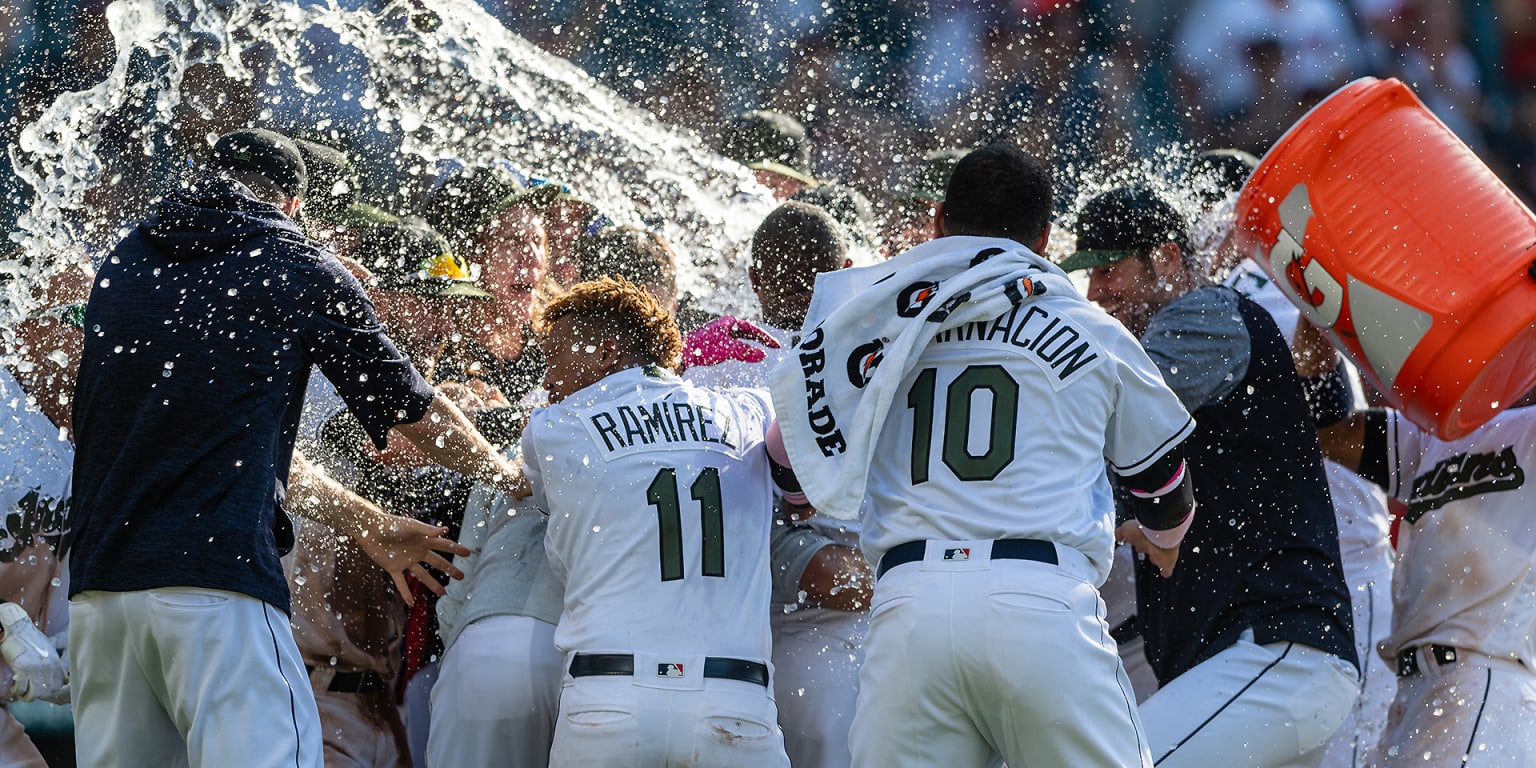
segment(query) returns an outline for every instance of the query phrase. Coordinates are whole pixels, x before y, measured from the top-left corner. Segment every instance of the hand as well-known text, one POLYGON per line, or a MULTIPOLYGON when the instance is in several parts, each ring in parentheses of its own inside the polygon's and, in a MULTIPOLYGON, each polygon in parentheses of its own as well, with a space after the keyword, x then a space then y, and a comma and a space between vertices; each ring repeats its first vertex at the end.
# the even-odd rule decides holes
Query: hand
POLYGON ((0 607, 0 624, 4 629, 4 640, 0 642, 0 653, 12 668, 13 682, 9 693, 12 699, 21 701, 40 700, 66 704, 69 700, 66 670, 52 643, 36 626, 21 607, 13 603, 2 603, 0 607))
POLYGON ((733 360, 749 363, 762 362, 766 357, 765 350, 748 342, 754 342, 770 348, 779 348, 780 344, 761 328, 750 322, 725 315, 691 332, 685 338, 682 364, 684 369, 695 366, 710 366, 733 360))
POLYGON ((454 382, 444 382, 436 385, 437 391, 456 405, 460 409, 467 412, 483 408, 486 404, 483 398, 475 391, 464 383, 454 382))
POLYGON ((1316 377, 1330 371, 1338 364, 1339 356, 1336 349, 1319 328, 1311 323, 1303 316, 1298 323, 1292 342, 1293 359, 1299 375, 1304 378, 1316 377))
POLYGON ((464 574, 440 553, 468 556, 470 549, 444 537, 447 532, 446 528, 395 515, 383 514, 376 520, 377 526, 353 536, 362 552, 391 575, 397 589, 407 604, 414 604, 404 574, 409 573, 437 595, 445 594, 444 585, 431 576, 425 566, 429 566, 445 573, 454 579, 462 579, 464 574))
POLYGON ((1131 520, 1120 525, 1115 532, 1117 541, 1130 544, 1137 553, 1150 559, 1159 569, 1160 575, 1165 578, 1171 577, 1179 555, 1179 546, 1165 549, 1152 543, 1144 533, 1139 522, 1131 520))

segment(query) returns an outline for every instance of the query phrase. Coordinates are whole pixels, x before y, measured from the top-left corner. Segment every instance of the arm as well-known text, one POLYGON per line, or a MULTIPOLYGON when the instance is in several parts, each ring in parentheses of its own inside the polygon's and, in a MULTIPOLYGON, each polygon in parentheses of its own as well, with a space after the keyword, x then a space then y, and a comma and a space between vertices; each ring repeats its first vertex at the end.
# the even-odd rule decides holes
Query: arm
POLYGON ((491 485, 517 498, 528 497, 530 490, 522 472, 500 455, 470 423, 460 410, 442 395, 437 395, 431 402, 425 415, 414 422, 398 424, 393 428, 412 443, 431 460, 449 469, 491 485))
POLYGON ((464 575, 440 553, 468 554, 468 549, 444 537, 447 529, 385 512, 377 506, 346 489, 296 452, 290 474, 289 495, 293 511, 353 537, 366 555, 391 575, 397 589, 408 604, 413 601, 403 574, 410 573, 435 593, 443 595, 444 587, 428 573, 424 565, 433 567, 457 579, 464 575))
POLYGON ((1155 315, 1142 339, 1147 354, 1159 370, 1168 387, 1176 394, 1187 411, 1192 413, 1229 395, 1246 376, 1252 353, 1252 347, 1247 328, 1240 315, 1237 293, 1222 289, 1203 289, 1184 295, 1170 303, 1155 315))
POLYGON ((1120 479, 1120 484, 1127 493, 1124 499, 1136 518, 1120 525, 1116 532, 1117 539, 1131 544, 1137 552, 1151 559, 1165 578, 1171 576, 1177 561, 1182 540, 1192 524, 1196 505, 1188 472, 1183 457, 1182 446, 1177 446, 1141 472, 1120 479))
POLYGON ((1342 361, 1337 351, 1317 327, 1303 318, 1296 330, 1292 345, 1293 360, 1302 379, 1308 405, 1318 426, 1319 443, 1325 457, 1353 471, 1359 472, 1366 442, 1366 417, 1364 412, 1353 410, 1347 381, 1342 370, 1342 361))
POLYGON ((868 610, 872 600, 874 576, 862 553, 854 548, 838 544, 830 544, 819 549, 806 566, 799 581, 799 591, 805 595, 804 603, 839 611, 854 612, 868 610))

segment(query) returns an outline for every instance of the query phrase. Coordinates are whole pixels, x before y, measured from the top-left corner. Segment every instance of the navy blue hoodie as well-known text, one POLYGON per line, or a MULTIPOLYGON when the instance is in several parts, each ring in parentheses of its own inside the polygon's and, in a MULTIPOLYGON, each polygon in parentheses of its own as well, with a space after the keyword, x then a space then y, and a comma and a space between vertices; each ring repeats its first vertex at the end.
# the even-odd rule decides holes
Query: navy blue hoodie
POLYGON ((213 178, 171 195, 117 246, 97 274, 85 318, 85 339, 73 412, 76 447, 73 508, 75 531, 69 590, 128 591, 180 586, 227 590, 246 594, 288 611, 290 598, 278 557, 292 545, 292 528, 282 508, 297 423, 311 365, 330 378, 376 444, 382 447, 389 427, 422 418, 434 393, 384 333, 358 281, 278 209, 251 196, 236 182, 213 178))

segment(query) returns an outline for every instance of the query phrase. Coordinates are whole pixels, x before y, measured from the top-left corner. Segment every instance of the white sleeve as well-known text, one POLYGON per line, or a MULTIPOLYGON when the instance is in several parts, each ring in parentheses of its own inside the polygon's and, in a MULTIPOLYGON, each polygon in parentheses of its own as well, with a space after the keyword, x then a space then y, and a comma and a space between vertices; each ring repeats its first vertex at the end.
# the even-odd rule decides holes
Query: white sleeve
POLYGON ((1127 476, 1136 474, 1146 469, 1193 432, 1195 423, 1176 394, 1165 384, 1157 368, 1139 347, 1125 352, 1125 359, 1119 360, 1120 384, 1112 414, 1107 426, 1104 456, 1116 474, 1127 476))
POLYGON ((1431 437, 1397 410, 1387 409, 1386 413, 1386 468, 1390 482, 1385 489, 1388 495, 1406 503, 1413 494, 1413 479, 1418 475, 1422 459, 1431 437))

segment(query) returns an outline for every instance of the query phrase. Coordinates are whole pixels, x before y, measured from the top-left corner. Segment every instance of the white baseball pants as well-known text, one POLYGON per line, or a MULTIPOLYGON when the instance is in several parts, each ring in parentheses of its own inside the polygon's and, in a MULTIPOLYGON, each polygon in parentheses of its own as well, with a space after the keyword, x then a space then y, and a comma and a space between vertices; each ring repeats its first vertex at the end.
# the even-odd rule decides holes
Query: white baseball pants
POLYGON ((868 613, 836 611, 822 608, 804 608, 790 613, 772 616, 775 695, 787 752, 794 768, 847 768, 852 764, 848 736, 857 702, 859 669, 863 658, 862 643, 868 627, 868 613))
POLYGON ((1380 741, 1397 685, 1395 668, 1380 657, 1375 644, 1390 633, 1392 606, 1390 593, 1391 571, 1387 568, 1380 579, 1353 586, 1351 592, 1357 655, 1361 663, 1361 692, 1351 713, 1327 743, 1320 768, 1363 768, 1375 764, 1373 756, 1380 741))
POLYGON ((1379 765, 1395 768, 1402 765, 1417 768, 1529 768, 1536 765, 1536 674, 1514 660, 1496 659, 1459 648, 1455 664, 1440 665, 1429 653, 1419 652, 1419 673, 1398 679, 1398 687, 1380 749, 1379 765))
POLYGON ((734 768, 789 768, 771 691, 752 682, 701 677, 705 659, 636 653, 634 676, 565 677, 549 767, 554 768, 646 768, 672 765, 727 766, 734 768), (645 670, 657 670, 659 661, 680 662, 687 676, 675 679, 646 675, 645 670))
POLYGON ((856 768, 979 768, 993 763, 994 753, 1013 766, 1151 766, 1129 683, 1104 620, 1104 608, 1085 557, 1070 548, 1057 547, 1060 565, 1023 560, 990 560, 991 541, 975 542, 929 542, 926 559, 892 568, 877 580, 851 743, 856 768), (968 548, 970 560, 943 560, 946 548, 968 548))
POLYGON ((509 768, 543 768, 548 765, 561 691, 563 656, 555 650, 553 639, 556 626, 534 618, 510 615, 485 617, 466 627, 442 658, 438 679, 431 692, 431 725, 427 748, 427 766, 505 766, 509 768))
POLYGON ((79 765, 90 768, 160 766, 323 766, 322 745, 317 706, 286 615, 272 606, 243 594, 201 588, 169 588, 134 592, 85 591, 70 602, 70 639, 71 683, 79 765))
POLYGON ((1357 670, 1350 663, 1331 654, 1294 642, 1255 644, 1249 631, 1238 642, 1170 682, 1140 706, 1157 768, 1208 768, 1212 766, 1240 766, 1244 768, 1315 768, 1322 758, 1324 745, 1352 710, 1359 693, 1357 670))

